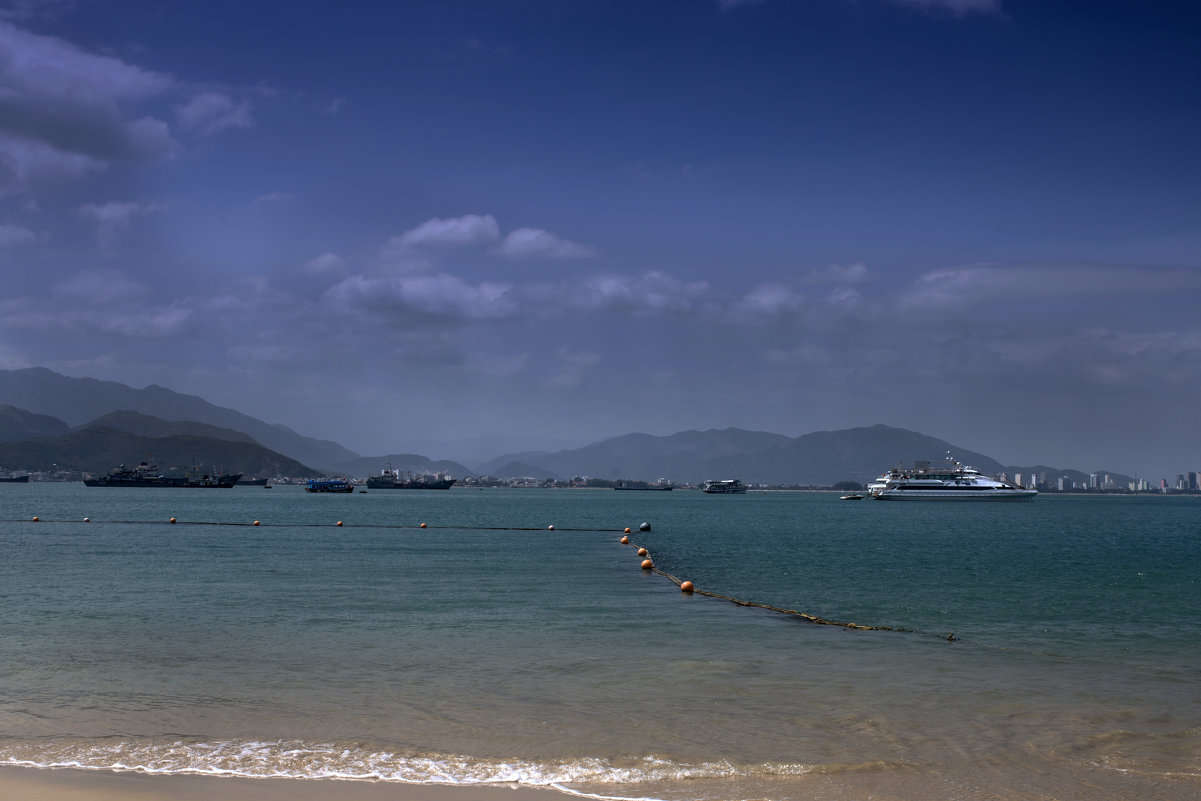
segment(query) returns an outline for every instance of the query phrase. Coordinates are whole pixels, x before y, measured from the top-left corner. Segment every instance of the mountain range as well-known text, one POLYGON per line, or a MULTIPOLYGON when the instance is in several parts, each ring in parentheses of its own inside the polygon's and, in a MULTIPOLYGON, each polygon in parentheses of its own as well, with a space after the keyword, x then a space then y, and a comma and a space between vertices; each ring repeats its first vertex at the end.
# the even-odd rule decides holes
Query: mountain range
MULTIPOLYGON (((457 462, 401 453, 365 458, 334 442, 304 436, 283 425, 273 424, 155 385, 140 390, 115 382, 66 377, 41 367, 0 372, 0 465, 44 470, 50 463, 96 473, 152 453, 156 461, 187 465, 195 459, 252 475, 308 476, 323 473, 363 477, 377 473, 386 466, 404 472, 564 479, 581 476, 609 479, 650 480, 665 478, 677 483, 697 483, 711 479, 737 477, 748 483, 825 486, 841 481, 868 482, 890 465, 922 459, 940 461, 948 453, 986 473, 1042 473, 1052 482, 1063 474, 1078 482, 1087 482, 1087 473, 1044 466, 1006 466, 988 456, 921 433, 879 424, 837 431, 816 432, 797 437, 735 428, 680 432, 662 437, 637 432, 566 450, 514 452, 497 457, 472 470, 457 462)), ((1113 481, 1123 484, 1130 478, 1110 471, 1113 481)))

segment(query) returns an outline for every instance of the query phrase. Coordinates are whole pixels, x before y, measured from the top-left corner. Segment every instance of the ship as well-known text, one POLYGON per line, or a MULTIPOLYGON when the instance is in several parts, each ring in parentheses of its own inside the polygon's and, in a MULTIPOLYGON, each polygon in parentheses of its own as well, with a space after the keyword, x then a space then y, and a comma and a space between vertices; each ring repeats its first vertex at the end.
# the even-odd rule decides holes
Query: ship
POLYGON ((910 468, 902 464, 885 471, 877 480, 868 485, 869 496, 877 500, 985 501, 1030 500, 1038 494, 1037 490, 1018 486, 1004 479, 985 475, 973 468, 959 462, 948 453, 944 466, 932 466, 929 460, 917 460, 910 468))
POLYGON ((702 487, 703 492, 711 494, 745 494, 747 491, 747 486, 742 483, 739 479, 728 479, 726 480, 711 480, 706 482, 702 487))
POLYGON ((182 488, 231 488, 238 482, 242 474, 217 473, 207 474, 186 473, 180 474, 165 474, 156 466, 144 461, 133 467, 127 467, 124 463, 104 476, 84 480, 85 486, 92 487, 159 487, 182 488))
POLYGON ((310 479, 305 488, 306 492, 315 493, 354 493, 354 485, 349 481, 343 478, 334 478, 332 479, 310 479))
POLYGON ((391 469, 389 464, 379 475, 368 477, 366 484, 368 489, 420 489, 447 490, 456 483, 456 479, 440 474, 415 476, 410 472, 403 479, 398 471, 391 469))
POLYGON ((632 483, 624 481, 620 481, 614 486, 614 490, 642 491, 672 491, 675 487, 670 484, 648 484, 644 482, 632 483))
POLYGON ((15 475, 4 477, 0 477, 0 483, 29 483, 29 477, 28 473, 23 475, 15 475))

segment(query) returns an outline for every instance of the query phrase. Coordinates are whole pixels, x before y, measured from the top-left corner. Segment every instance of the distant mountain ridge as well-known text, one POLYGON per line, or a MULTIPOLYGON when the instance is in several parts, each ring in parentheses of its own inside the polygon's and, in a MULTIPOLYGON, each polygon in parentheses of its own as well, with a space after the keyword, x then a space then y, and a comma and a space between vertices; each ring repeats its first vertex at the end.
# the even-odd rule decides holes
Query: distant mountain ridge
MULTIPOLYGON (((1051 485, 1062 475, 1084 484, 1089 474, 1070 469, 1006 467, 990 457, 931 436, 882 424, 834 431, 820 431, 797 437, 736 428, 684 431, 664 436, 632 433, 557 452, 531 450, 505 454, 472 469, 452 460, 437 460, 411 453, 364 458, 334 442, 305 437, 280 424, 272 425, 236 411, 153 385, 140 390, 115 382, 65 377, 41 367, 21 370, 0 370, 0 405, 0 438, 27 440, 31 437, 61 437, 67 425, 99 428, 153 440, 177 437, 257 445, 293 460, 305 473, 278 471, 272 475, 294 475, 321 472, 361 477, 376 474, 389 463, 401 472, 450 474, 458 478, 474 475, 568 479, 576 476, 651 481, 664 477, 677 483, 698 483, 711 479, 736 477, 753 484, 829 486, 840 481, 867 483, 889 466, 924 459, 939 463, 949 453, 987 474, 1043 474, 1051 485)), ((5 461, 18 468, 34 465, 12 460, 17 454, 9 447, 5 461)), ((1111 479, 1121 487, 1130 478, 1110 471, 1111 479)))
POLYGON ((281 424, 270 424, 231 409, 217 406, 196 396, 182 394, 156 385, 136 389, 120 383, 89 378, 71 378, 40 367, 15 370, 0 370, 0 404, 6 404, 43 415, 51 415, 75 427, 112 412, 131 410, 167 421, 193 421, 246 433, 261 445, 305 464, 322 467, 357 458, 358 454, 334 442, 306 437, 281 424))
MULTIPOLYGON (((1086 481, 1088 475, 1071 469, 1007 467, 988 456, 918 432, 878 424, 872 426, 833 431, 816 432, 797 437, 734 428, 703 431, 687 431, 660 437, 644 434, 631 434, 609 439, 580 448, 553 453, 527 452, 503 455, 481 466, 478 471, 506 478, 525 476, 566 479, 581 475, 607 479, 653 480, 665 478, 684 483, 700 483, 706 480, 737 477, 748 483, 812 486, 826 486, 848 480, 866 484, 890 466, 922 460, 942 463, 948 454, 986 474, 1046 473, 1049 483, 1066 474, 1076 481, 1086 481)), ((1112 478, 1120 483, 1129 479, 1115 473, 1112 478)))
POLYGON ((106 473, 120 464, 135 464, 142 460, 153 462, 163 469, 173 468, 184 470, 194 464, 207 471, 237 472, 252 476, 316 476, 321 472, 250 441, 234 441, 212 437, 178 434, 159 437, 145 436, 100 425, 82 427, 56 438, 36 438, 0 444, 0 463, 29 469, 48 470, 54 465, 58 470, 92 473, 106 473))
POLYGON ((24 409, 9 405, 2 405, 0 409, 0 442, 9 442, 38 437, 57 437, 69 432, 70 428, 65 422, 49 415, 32 413, 24 409))

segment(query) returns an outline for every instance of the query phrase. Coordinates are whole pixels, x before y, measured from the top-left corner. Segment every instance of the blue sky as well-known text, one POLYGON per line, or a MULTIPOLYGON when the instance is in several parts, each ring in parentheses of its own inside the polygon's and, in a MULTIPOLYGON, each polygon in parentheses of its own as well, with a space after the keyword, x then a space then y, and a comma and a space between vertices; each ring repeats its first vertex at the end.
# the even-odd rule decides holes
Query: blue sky
POLYGON ((1201 99, 1201 8, 1186 2, 1022 2, 1018 0, 681 0, 677 2, 105 3, 81 1, 0 3, 0 369, 41 365, 71 375, 168 386, 371 454, 410 450, 436 457, 495 456, 472 437, 509 437, 502 445, 574 445, 636 430, 654 434, 732 426, 790 434, 882 423, 918 430, 1012 463, 1123 471, 1154 479, 1201 468, 1201 99))

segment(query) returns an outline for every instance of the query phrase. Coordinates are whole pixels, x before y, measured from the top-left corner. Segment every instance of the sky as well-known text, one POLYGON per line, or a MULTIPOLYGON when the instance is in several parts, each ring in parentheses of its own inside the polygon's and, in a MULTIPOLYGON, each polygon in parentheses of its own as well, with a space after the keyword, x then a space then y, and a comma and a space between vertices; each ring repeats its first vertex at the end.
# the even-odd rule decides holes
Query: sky
POLYGON ((615 435, 735 427, 794 435, 882 423, 918 431, 1012 464, 1123 472, 1154 480, 1201 467, 1201 4, 1136 0, 537 0, 414 2, 122 2, 27 0, 0 6, 0 370, 43 366, 67 375, 164 386, 372 455, 409 451, 437 458, 490 458, 510 449, 573 447, 615 435))

